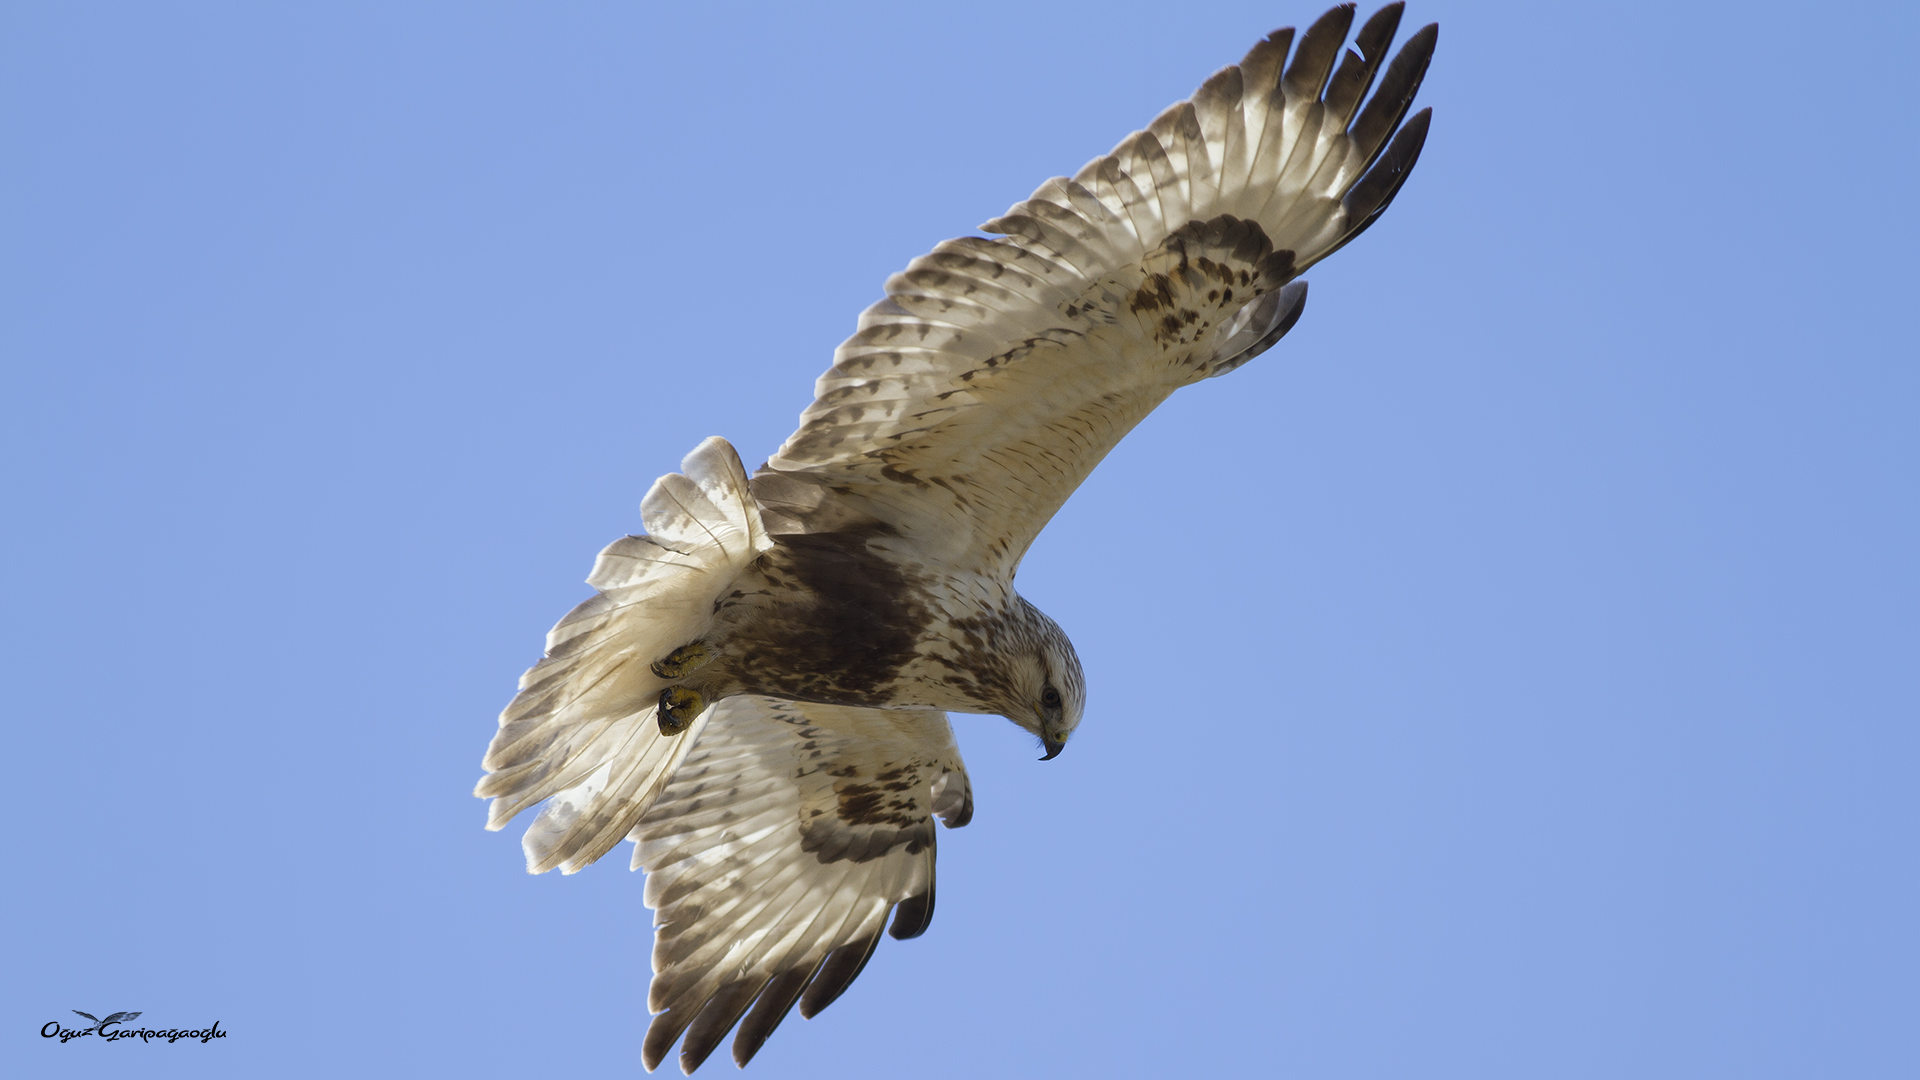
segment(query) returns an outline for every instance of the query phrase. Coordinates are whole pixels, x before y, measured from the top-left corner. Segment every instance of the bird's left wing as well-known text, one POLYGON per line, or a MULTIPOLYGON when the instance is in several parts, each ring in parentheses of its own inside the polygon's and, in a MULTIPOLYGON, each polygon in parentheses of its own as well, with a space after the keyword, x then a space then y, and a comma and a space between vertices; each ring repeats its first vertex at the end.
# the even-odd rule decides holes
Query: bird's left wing
POLYGON ((684 1032, 680 1064, 690 1074, 738 1022, 734 1060, 744 1066, 795 1003, 810 1018, 836 999, 866 965, 892 910, 891 936, 911 938, 926 930, 934 911, 934 815, 953 828, 967 823, 972 811, 970 786, 946 717, 938 711, 858 709, 736 695, 711 707, 703 731, 668 786, 628 837, 636 843, 634 866, 649 871, 644 900, 658 913, 650 1007, 657 1012, 644 1040, 643 1063, 652 1071, 684 1032))
POLYGON ((1369 17, 1342 56, 1353 5, 1332 9, 1299 37, 1282 29, 1073 178, 1051 180, 982 230, 1000 236, 946 241, 887 282, 886 298, 861 315, 858 332, 839 348, 797 430, 752 480, 771 533, 852 531, 899 538, 916 559, 956 571, 1008 576, 1044 524, 1119 439, 1178 387, 1233 369, 1275 342, 1300 314, 1305 286, 1293 277, 1355 237, 1383 211, 1415 163, 1427 128, 1427 113, 1406 119, 1436 41, 1434 26, 1413 34, 1391 64, 1382 65, 1401 14, 1397 2, 1369 17))

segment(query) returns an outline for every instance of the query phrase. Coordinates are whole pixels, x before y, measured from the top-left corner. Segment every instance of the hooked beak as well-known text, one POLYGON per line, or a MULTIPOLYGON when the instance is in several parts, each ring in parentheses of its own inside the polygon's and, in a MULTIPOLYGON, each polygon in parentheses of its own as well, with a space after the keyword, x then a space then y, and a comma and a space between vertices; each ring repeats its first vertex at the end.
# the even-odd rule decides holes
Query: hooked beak
POLYGON ((1059 755, 1066 745, 1065 741, 1057 741, 1043 736, 1043 744, 1047 754, 1039 760, 1043 761, 1050 760, 1059 755))

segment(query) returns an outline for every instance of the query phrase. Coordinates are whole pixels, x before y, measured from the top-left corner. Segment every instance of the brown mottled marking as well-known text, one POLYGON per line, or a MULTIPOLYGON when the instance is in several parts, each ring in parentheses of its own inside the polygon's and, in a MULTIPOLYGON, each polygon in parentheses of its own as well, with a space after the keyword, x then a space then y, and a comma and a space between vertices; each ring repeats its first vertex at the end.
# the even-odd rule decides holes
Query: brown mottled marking
POLYGON ((892 531, 877 525, 832 532, 776 535, 775 546, 754 565, 765 580, 782 582, 772 602, 782 615, 747 619, 728 642, 724 676, 734 691, 797 699, 885 705, 880 692, 914 655, 915 646, 927 632, 934 615, 917 599, 922 589, 896 564, 872 554, 867 540, 892 531))

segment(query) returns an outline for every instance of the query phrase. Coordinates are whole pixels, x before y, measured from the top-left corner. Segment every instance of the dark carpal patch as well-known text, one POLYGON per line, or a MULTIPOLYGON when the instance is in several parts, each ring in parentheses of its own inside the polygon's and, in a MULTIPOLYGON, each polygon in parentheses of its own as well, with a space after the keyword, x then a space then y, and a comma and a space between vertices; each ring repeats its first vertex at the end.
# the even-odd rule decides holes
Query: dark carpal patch
POLYGON ((1267 234, 1257 222, 1224 215, 1205 221, 1193 220, 1173 231, 1156 251, 1144 261, 1149 270, 1142 282, 1126 300, 1129 312, 1154 318, 1154 339, 1165 349, 1193 345, 1221 321, 1219 316, 1284 285, 1294 274, 1295 254, 1290 250, 1275 251, 1267 234))
POLYGON ((834 804, 830 812, 811 811, 800 821, 802 850, 810 852, 823 864, 842 860, 865 862, 904 847, 909 855, 932 848, 934 829, 927 800, 932 782, 921 762, 893 766, 871 776, 863 776, 857 768, 831 770, 834 804))
POLYGON ((823 738, 845 745, 828 731, 796 723, 802 742, 796 749, 796 777, 804 791, 814 791, 803 801, 800 820, 801 849, 825 864, 841 861, 866 862, 904 848, 909 856, 932 851, 934 829, 931 814, 932 781, 940 767, 918 759, 881 766, 861 765, 839 757, 839 750, 818 747, 823 738))
MULTIPOLYGON (((933 843, 934 827, 931 817, 925 817, 907 829, 873 825, 849 825, 834 814, 802 821, 801 849, 811 854, 823 865, 843 861, 864 863, 902 848, 910 855, 918 855, 933 843)), ((885 816, 891 818, 901 816, 897 808, 869 805, 855 811, 885 816)))

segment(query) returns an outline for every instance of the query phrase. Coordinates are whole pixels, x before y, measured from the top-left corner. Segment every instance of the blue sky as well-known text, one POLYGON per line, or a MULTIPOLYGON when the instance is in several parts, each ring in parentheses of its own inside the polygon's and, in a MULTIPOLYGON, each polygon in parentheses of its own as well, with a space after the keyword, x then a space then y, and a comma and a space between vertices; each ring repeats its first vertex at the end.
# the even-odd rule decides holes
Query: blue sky
MULTIPOLYGON (((978 800, 974 824, 942 837, 939 912, 926 938, 885 944, 845 998, 813 1022, 790 1018, 751 1067, 758 1076, 1894 1077, 1920 1072, 1920 571, 1920 372, 1915 371, 1912 56, 1920 9, 1898 5, 1428 3, 1406 17, 1443 26, 1423 99, 1436 118, 1419 170, 1375 229, 1314 271, 1307 315, 1284 343, 1236 374, 1180 393, 1113 453, 1031 550, 1019 586, 1074 636, 1092 691, 1074 748, 1045 766, 1004 719, 956 717, 978 800)), ((606 541, 639 528, 639 496, 707 434, 761 461, 791 429, 814 380, 889 272, 1111 146, 1276 25, 1308 23, 1321 6, 1027 3, 940 6, 9 4, 0 15, 0 323, 5 657, 16 813, 0 997, 0 1064, 19 1076, 637 1073, 651 932, 623 851, 573 878, 524 874, 515 830, 490 835, 471 789, 495 716, 606 541), (74 1008, 232 1032, 214 1045, 59 1045, 36 1031, 74 1008)))

